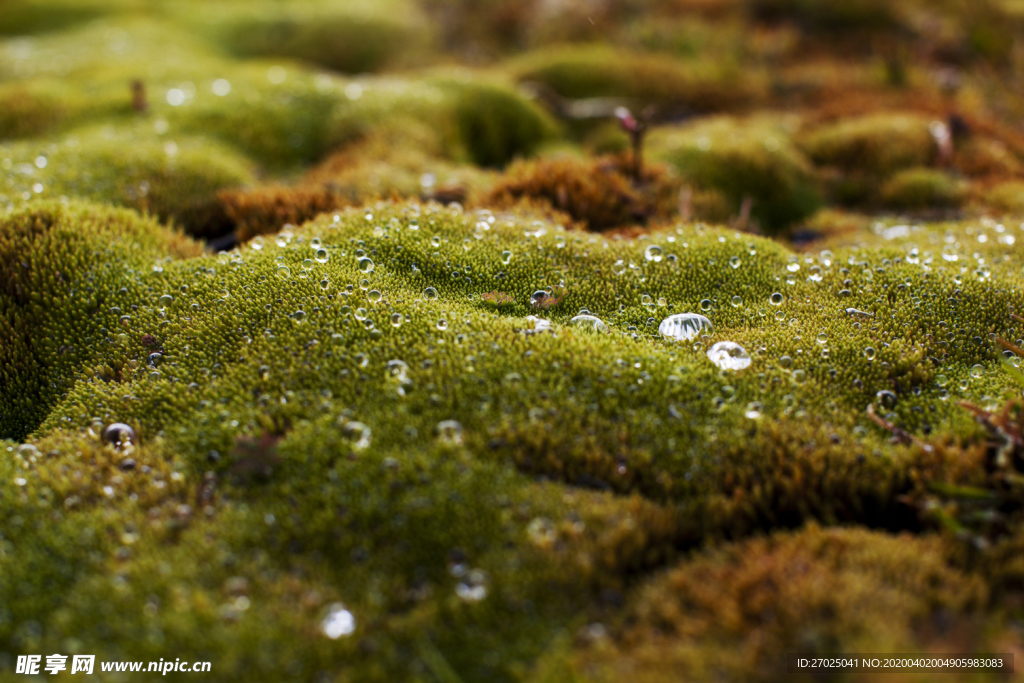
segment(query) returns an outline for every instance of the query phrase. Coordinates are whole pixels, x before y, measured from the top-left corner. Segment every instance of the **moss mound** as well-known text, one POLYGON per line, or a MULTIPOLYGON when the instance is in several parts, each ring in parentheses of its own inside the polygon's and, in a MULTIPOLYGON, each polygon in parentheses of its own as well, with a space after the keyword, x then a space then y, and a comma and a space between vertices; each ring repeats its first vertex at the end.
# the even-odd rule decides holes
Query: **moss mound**
MULTIPOLYGON (((673 165, 684 179, 698 189, 719 193, 734 214, 740 212, 744 201, 752 202, 750 210, 767 234, 778 233, 814 212, 820 202, 809 163, 791 142, 784 127, 770 122, 737 120, 730 118, 717 118, 675 129, 658 130, 649 143, 656 157, 673 165)), ((729 217, 712 214, 708 218, 722 220, 729 217)))
POLYGON ((0 14, 0 669, 27 653, 95 653, 99 660, 209 660, 213 681, 343 681, 790 680, 779 652, 1020 652, 1024 443, 1021 204, 1024 98, 1014 86, 1024 34, 1014 2, 882 4, 873 0, 657 0, 653 2, 222 1, 8 0, 0 14))

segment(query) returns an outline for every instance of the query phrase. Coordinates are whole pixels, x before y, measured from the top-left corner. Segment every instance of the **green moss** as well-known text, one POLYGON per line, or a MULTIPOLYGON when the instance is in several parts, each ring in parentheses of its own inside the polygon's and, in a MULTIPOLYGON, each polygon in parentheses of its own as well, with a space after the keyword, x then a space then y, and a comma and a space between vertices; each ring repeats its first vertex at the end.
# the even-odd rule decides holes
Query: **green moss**
POLYGON ((216 196, 219 190, 253 182, 251 163, 232 149, 200 138, 163 134, 139 122, 131 128, 118 130, 110 128, 82 129, 55 143, 23 142, 0 145, 0 192, 8 202, 17 204, 43 197, 80 197, 135 208, 178 223, 194 234, 216 234, 224 228, 224 217, 216 196))
POLYGON ((921 168, 911 168, 897 173, 881 187, 881 198, 886 206, 899 209, 909 209, 946 208, 958 206, 965 200, 967 189, 965 182, 937 169, 921 168))
MULTIPOLYGON (((82 372, 95 374, 83 365, 101 343, 118 334, 118 321, 104 328, 96 318, 96 310, 114 308, 113 316, 131 315, 130 305, 118 306, 110 301, 128 283, 122 278, 133 269, 152 271, 153 265, 170 256, 196 256, 201 250, 196 244, 130 212, 81 207, 64 208, 51 202, 41 207, 4 216, 0 260, 3 264, 3 312, 8 324, 3 328, 2 435, 19 438, 32 431, 82 372)), ((108 367, 100 372, 109 377, 115 373, 108 367)))
POLYGON ((984 203, 997 210, 1016 215, 1024 213, 1024 182, 1018 181, 1007 181, 990 188, 984 195, 984 203))
POLYGON ((55 2, 40 0, 12 0, 5 2, 3 15, 0 19, 0 34, 9 35, 24 35, 57 30, 110 14, 139 7, 140 3, 136 0, 59 0, 55 2))
POLYGON ((800 137, 800 145, 815 163, 839 168, 846 172, 855 172, 883 176, 905 168, 927 165, 934 155, 936 147, 928 127, 930 120, 916 115, 900 113, 882 113, 847 119, 813 129, 800 137))
POLYGON ((376 7, 347 3, 339 4, 321 3, 312 5, 271 3, 257 4, 236 2, 204 7, 202 3, 196 3, 183 13, 203 31, 211 33, 211 39, 239 57, 273 56, 294 58, 317 64, 339 72, 357 74, 376 71, 389 64, 408 62, 414 54, 423 54, 429 39, 414 5, 410 3, 381 3, 376 7))
POLYGON ((739 214, 744 199, 749 198, 753 201, 751 213, 767 234, 776 234, 813 213, 820 203, 808 162, 792 144, 784 127, 769 120, 746 121, 729 118, 716 118, 681 127, 655 130, 647 143, 652 155, 673 165, 684 179, 699 190, 720 192, 728 201, 734 214, 739 214))
POLYGON ((671 108, 703 112, 734 108, 763 96, 762 87, 756 79, 735 68, 712 62, 685 62, 664 55, 640 53, 594 45, 569 49, 553 49, 526 55, 510 65, 520 80, 543 83, 563 97, 574 99, 601 97, 617 97, 635 101, 637 105, 658 104, 671 108))

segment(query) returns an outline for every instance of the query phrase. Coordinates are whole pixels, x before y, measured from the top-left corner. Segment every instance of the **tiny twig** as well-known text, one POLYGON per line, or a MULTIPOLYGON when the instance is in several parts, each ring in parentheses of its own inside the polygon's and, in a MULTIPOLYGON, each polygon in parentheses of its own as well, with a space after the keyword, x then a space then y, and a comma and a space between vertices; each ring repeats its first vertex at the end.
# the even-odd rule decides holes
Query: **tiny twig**
POLYGON ((875 412, 873 404, 869 404, 866 411, 869 418, 881 427, 892 433, 894 438, 899 442, 911 445, 917 445, 927 452, 932 452, 932 446, 922 441, 905 430, 886 420, 880 416, 875 412))

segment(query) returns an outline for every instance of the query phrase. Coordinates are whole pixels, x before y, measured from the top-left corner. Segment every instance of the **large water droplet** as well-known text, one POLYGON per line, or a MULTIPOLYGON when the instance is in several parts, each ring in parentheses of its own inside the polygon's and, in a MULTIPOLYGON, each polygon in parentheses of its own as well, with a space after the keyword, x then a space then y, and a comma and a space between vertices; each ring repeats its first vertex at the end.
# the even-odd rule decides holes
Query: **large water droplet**
POLYGON ((359 259, 358 264, 359 270, 364 273, 370 273, 374 270, 375 264, 370 258, 365 257, 359 259))
POLYGON ((691 340, 702 335, 712 335, 713 327, 709 319, 702 315, 691 313, 674 314, 663 320, 659 326, 659 332, 664 338, 679 340, 691 340))
POLYGON ((775 292, 770 296, 769 300, 772 305, 778 306, 782 304, 785 297, 780 292, 775 292))
POLYGON ((659 262, 663 259, 662 253, 662 249, 660 246, 651 244, 645 249, 644 254, 645 259, 650 262, 659 262))
POLYGON ((126 443, 134 443, 136 440, 136 435, 132 427, 123 423, 114 423, 107 426, 103 433, 103 439, 116 446, 126 443))
POLYGON ((329 254, 326 249, 320 248, 315 253, 315 260, 322 264, 327 262, 329 258, 329 254))
POLYGON ((717 366, 722 369, 736 371, 745 369, 751 365, 751 358, 744 348, 735 342, 727 341, 723 341, 715 344, 708 350, 707 355, 710 360, 717 366))
POLYGON ((583 314, 574 317, 568 322, 571 326, 592 331, 607 333, 611 331, 608 325, 595 316, 583 314))
POLYGON ((426 300, 434 300, 438 298, 438 294, 437 290, 433 287, 428 287, 423 290, 423 295, 426 300))

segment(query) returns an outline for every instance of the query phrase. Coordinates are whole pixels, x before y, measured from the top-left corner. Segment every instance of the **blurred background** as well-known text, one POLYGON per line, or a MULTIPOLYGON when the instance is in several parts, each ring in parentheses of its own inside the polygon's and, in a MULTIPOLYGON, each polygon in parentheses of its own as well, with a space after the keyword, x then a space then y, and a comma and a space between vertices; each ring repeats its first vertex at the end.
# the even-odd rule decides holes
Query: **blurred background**
POLYGON ((1024 2, 1017 0, 436 0, 316 1, 2 0, 0 18, 0 205, 14 206, 41 196, 81 196, 146 210, 225 246, 338 207, 383 198, 411 196, 495 207, 523 204, 572 224, 596 230, 625 230, 676 219, 718 222, 804 244, 827 241, 869 226, 868 215, 895 214, 935 218, 1024 213, 1024 86, 1024 2))

